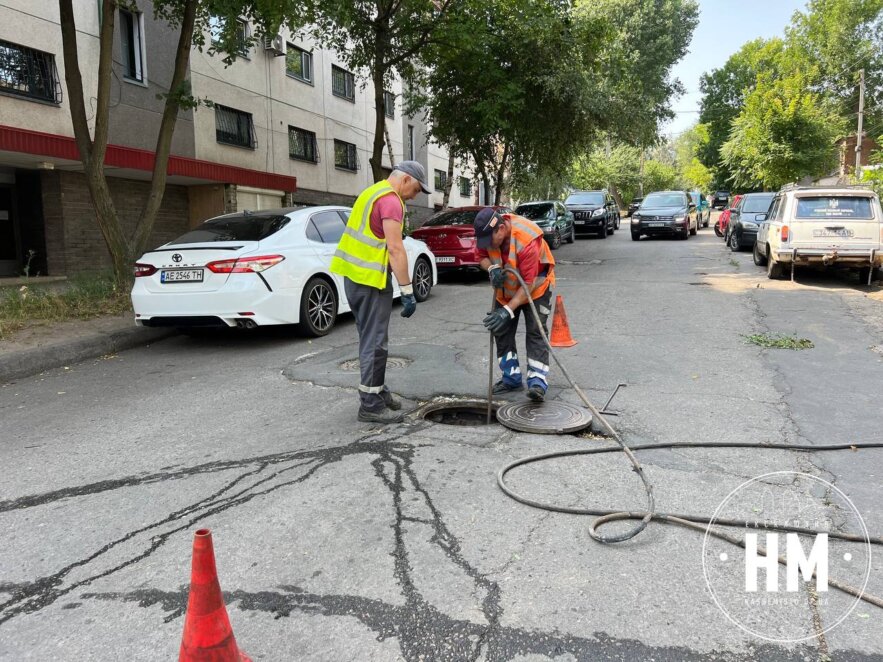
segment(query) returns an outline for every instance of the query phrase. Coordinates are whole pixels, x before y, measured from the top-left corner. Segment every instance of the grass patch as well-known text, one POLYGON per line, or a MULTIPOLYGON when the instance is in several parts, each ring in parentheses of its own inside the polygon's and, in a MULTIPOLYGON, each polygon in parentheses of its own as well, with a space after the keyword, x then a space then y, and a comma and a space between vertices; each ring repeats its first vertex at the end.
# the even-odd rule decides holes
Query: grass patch
POLYGON ((761 334, 743 335, 747 342, 753 344, 766 348, 800 350, 815 348, 813 342, 809 339, 786 335, 765 333, 761 334))
POLYGON ((63 290, 55 290, 40 286, 0 287, 0 340, 8 340, 14 332, 30 324, 41 324, 78 319, 88 319, 110 315, 120 315, 132 310, 129 288, 118 287, 110 274, 76 276, 71 278, 63 290))

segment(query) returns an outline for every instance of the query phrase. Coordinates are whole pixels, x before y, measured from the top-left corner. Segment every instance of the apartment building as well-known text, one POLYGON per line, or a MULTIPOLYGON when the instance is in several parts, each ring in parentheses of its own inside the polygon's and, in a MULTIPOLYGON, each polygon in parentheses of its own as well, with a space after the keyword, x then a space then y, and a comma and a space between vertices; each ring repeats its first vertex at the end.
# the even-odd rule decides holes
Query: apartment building
MULTIPOLYGON (((242 50, 234 64, 226 66, 220 56, 194 49, 188 64, 193 96, 212 102, 179 113, 172 146, 167 189, 151 240, 159 245, 205 219, 224 212, 302 204, 349 204, 373 180, 369 162, 375 121, 373 89, 333 53, 285 32, 242 50)), ((58 5, 54 0, 7 0, 0 9, 0 276, 22 273, 64 275, 105 268, 111 263, 95 220, 75 142, 66 95, 58 5)), ((147 195, 164 93, 168 91, 178 33, 153 17, 152 0, 136 0, 133 10, 119 9, 115 27, 109 141, 105 163, 110 189, 125 228, 133 228, 147 195)), ((394 161, 412 157, 422 162, 430 175, 447 172, 447 153, 427 140, 425 118, 403 117, 399 83, 383 94, 392 161, 384 148, 383 167, 390 169, 394 161)), ((80 2, 76 4, 80 65, 88 109, 97 96, 99 3, 80 2)), ((449 204, 455 206, 474 203, 475 196, 465 168, 458 168, 449 204)), ((443 202, 440 190, 409 203, 412 221, 418 224, 443 202)), ((243 21, 238 25, 245 42, 254 27, 243 21)), ((435 186, 443 190, 443 176, 435 186)))

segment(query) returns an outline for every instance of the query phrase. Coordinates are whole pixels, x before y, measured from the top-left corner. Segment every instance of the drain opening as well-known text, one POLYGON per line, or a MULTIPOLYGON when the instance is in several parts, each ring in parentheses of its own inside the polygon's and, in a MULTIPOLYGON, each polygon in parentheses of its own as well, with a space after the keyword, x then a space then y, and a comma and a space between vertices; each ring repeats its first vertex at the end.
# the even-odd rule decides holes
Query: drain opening
MULTIPOLYGON (((477 401, 462 402, 437 403, 426 406, 419 414, 420 418, 439 424, 459 426, 482 426, 487 425, 487 402, 477 401)), ((492 405, 491 423, 496 425, 496 405, 492 405)))

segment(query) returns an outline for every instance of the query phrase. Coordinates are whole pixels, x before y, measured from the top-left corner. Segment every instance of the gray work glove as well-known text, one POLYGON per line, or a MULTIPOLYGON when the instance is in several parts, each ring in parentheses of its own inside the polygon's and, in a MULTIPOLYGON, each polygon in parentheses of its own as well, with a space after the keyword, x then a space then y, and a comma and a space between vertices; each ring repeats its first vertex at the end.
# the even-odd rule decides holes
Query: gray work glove
POLYGON ((499 335, 505 332, 515 315, 508 306, 503 306, 493 311, 484 318, 483 323, 486 328, 496 335, 499 335))
POLYGON ((401 316, 405 318, 408 318, 412 316, 416 310, 417 306, 417 302, 413 292, 413 286, 410 284, 400 286, 402 307, 401 316))
POLYGON ((488 269, 488 274, 491 285, 496 289, 501 288, 506 278, 506 274, 500 265, 492 264, 488 269))

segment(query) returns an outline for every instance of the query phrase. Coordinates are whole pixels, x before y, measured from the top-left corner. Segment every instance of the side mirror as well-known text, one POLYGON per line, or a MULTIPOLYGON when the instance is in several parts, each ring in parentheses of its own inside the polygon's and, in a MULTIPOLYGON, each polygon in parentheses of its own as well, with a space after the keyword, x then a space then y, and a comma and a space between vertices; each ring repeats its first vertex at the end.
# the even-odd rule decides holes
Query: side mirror
POLYGON ((766 221, 768 217, 768 213, 763 213, 759 214, 755 214, 755 221, 759 222, 766 221))

